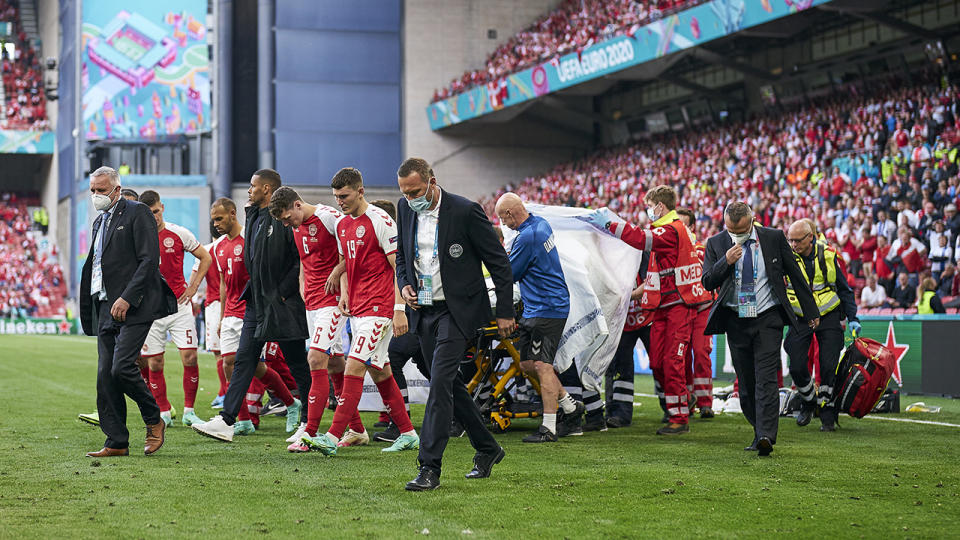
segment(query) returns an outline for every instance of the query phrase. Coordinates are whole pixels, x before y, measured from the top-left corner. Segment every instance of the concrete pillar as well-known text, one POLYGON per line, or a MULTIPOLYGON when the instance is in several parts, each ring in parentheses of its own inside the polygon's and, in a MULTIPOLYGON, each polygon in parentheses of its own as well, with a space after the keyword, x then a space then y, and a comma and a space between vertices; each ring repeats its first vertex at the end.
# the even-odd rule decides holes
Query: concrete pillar
POLYGON ((258 0, 258 30, 257 34, 258 44, 258 94, 257 98, 258 106, 258 136, 259 168, 274 168, 273 110, 274 40, 273 21, 274 17, 273 0, 258 0))

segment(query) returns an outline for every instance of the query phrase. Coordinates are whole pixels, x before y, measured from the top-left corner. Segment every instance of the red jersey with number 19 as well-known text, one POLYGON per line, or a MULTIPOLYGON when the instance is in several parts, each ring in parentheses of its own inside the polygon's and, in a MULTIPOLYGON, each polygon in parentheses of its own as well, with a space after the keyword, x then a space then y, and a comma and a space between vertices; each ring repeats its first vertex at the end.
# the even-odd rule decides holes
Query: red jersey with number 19
POLYGON ((179 298, 188 287, 184 276, 183 265, 184 252, 192 252, 201 246, 192 232, 181 226, 167 222, 164 228, 159 231, 160 260, 159 265, 160 272, 175 295, 179 298))
POLYGON ((244 237, 242 232, 232 240, 225 234, 216 246, 214 258, 217 268, 224 283, 226 292, 225 305, 221 306, 223 317, 234 317, 243 318, 245 309, 245 302, 240 297, 249 280, 249 276, 244 263, 244 237))
POLYGON ((381 208, 369 205, 365 213, 357 218, 346 214, 337 224, 337 236, 339 253, 345 257, 350 311, 353 317, 375 316, 392 318, 395 299, 395 273, 386 256, 396 253, 397 245, 397 225, 381 208))
POLYGON ((338 296, 326 293, 325 288, 326 282, 331 272, 339 263, 336 235, 336 223, 344 215, 334 208, 320 204, 313 215, 293 231, 304 274, 304 300, 308 311, 338 305, 338 296))

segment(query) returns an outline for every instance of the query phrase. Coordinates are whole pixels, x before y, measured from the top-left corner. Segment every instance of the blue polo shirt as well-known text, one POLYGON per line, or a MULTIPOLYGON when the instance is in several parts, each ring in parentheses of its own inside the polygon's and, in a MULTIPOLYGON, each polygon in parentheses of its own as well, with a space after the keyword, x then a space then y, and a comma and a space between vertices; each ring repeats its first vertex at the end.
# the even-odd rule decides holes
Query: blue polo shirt
POLYGON ((524 306, 523 317, 566 318, 569 313, 569 295, 555 242, 553 231, 548 221, 531 214, 517 229, 517 236, 514 241, 509 254, 514 280, 518 282, 524 306))

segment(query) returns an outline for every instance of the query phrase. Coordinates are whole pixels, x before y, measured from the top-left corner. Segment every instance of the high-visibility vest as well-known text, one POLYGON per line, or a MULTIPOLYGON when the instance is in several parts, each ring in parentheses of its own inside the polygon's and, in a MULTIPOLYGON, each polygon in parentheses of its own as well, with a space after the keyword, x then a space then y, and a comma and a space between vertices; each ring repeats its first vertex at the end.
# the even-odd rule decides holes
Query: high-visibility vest
MULTIPOLYGON (((815 273, 812 280, 808 276, 805 263, 799 254, 794 253, 795 258, 805 279, 811 288, 821 316, 835 309, 840 303, 840 299, 836 291, 836 261, 837 253, 822 242, 814 243, 815 273)), ((803 315, 802 309, 791 282, 788 276, 787 281, 787 296, 794 311, 798 315, 803 315)))
POLYGON ((642 308, 646 310, 657 309, 660 305, 662 297, 673 292, 677 292, 684 303, 689 306, 696 306, 713 301, 710 295, 702 285, 703 267, 685 225, 678 219, 662 226, 676 229, 679 239, 679 246, 676 266, 671 268, 661 268, 657 262, 655 256, 651 251, 647 277, 644 283, 644 294, 641 301, 642 308), (660 276, 673 275, 676 287, 676 291, 661 291, 660 276))
POLYGON ((917 304, 918 314, 934 314, 934 310, 932 308, 930 303, 932 298, 937 294, 932 291, 925 291, 919 300, 917 304))
POLYGON ((881 177, 884 182, 885 183, 889 178, 892 175, 894 167, 893 163, 889 157, 884 157, 881 161, 881 177))

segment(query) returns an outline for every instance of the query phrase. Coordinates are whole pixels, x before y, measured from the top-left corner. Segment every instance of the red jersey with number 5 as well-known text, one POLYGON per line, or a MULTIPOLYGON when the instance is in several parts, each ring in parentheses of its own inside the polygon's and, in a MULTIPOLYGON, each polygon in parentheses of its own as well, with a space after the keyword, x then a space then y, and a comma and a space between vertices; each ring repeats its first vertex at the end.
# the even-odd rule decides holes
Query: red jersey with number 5
POLYGON ((307 311, 338 305, 338 299, 336 295, 326 293, 325 288, 328 277, 339 261, 336 236, 336 223, 344 215, 334 208, 319 204, 314 214, 293 231, 304 275, 304 299, 307 311))
POLYGON ((225 235, 216 246, 214 258, 226 291, 225 305, 221 306, 224 317, 234 317, 243 318, 245 309, 245 302, 240 297, 249 280, 249 276, 244 263, 244 237, 242 232, 232 239, 225 235))
POLYGON ((350 311, 353 317, 375 316, 392 318, 395 298, 395 273, 387 257, 397 251, 397 225, 381 208, 369 205, 365 213, 357 218, 346 214, 337 224, 337 236, 339 253, 345 257, 350 311))
POLYGON ((178 225, 168 222, 159 233, 160 258, 159 267, 162 275, 171 289, 178 298, 183 294, 187 287, 183 267, 184 252, 192 252, 201 246, 195 236, 187 229, 178 225))

